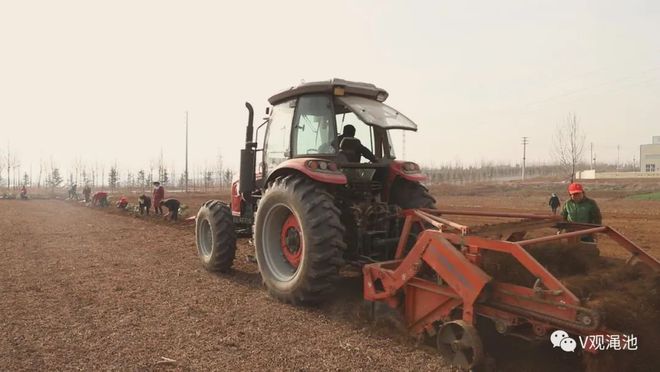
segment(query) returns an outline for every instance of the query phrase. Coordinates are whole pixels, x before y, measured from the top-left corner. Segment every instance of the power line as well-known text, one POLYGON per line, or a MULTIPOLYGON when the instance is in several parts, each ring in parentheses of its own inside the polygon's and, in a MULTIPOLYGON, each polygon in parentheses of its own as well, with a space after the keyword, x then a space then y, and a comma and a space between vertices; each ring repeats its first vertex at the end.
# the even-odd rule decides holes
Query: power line
MULTIPOLYGON (((531 101, 524 104, 525 107, 537 105, 576 94, 580 94, 595 89, 604 90, 601 88, 614 88, 621 87, 620 83, 624 83, 624 84, 630 80, 638 78, 658 70, 660 69, 660 67, 654 67, 652 68, 646 69, 634 74, 613 79, 598 83, 593 84, 589 86, 569 90, 562 93, 544 98, 531 101)), ((655 78, 647 79, 637 83, 645 83, 651 81, 655 81, 655 78)))

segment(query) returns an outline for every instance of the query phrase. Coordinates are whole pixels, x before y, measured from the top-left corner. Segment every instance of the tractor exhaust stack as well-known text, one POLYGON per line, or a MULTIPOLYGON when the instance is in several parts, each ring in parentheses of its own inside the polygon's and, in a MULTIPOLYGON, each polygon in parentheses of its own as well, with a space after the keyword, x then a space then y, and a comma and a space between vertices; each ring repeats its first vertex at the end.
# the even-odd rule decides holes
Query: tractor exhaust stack
POLYGON ((248 123, 246 131, 246 137, 245 148, 241 150, 240 175, 239 191, 245 200, 248 200, 255 188, 255 178, 256 144, 253 140, 253 119, 254 113, 252 105, 247 101, 245 105, 249 112, 248 123))

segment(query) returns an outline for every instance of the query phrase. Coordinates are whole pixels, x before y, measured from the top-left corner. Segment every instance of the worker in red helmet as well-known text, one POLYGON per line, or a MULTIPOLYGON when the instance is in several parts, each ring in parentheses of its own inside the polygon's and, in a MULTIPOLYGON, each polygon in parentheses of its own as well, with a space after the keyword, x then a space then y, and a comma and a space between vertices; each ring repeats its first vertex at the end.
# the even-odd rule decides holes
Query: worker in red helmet
MULTIPOLYGON (((602 222, 602 216, 599 208, 596 202, 586 196, 582 185, 578 183, 571 183, 568 188, 570 199, 565 202, 561 214, 563 219, 569 222, 587 223, 600 225, 602 222)), ((594 241, 593 236, 584 236, 580 239, 583 241, 592 242, 594 241)))
POLYGON ((126 196, 122 195, 119 200, 116 204, 116 207, 120 209, 126 209, 128 205, 129 204, 128 199, 126 196))

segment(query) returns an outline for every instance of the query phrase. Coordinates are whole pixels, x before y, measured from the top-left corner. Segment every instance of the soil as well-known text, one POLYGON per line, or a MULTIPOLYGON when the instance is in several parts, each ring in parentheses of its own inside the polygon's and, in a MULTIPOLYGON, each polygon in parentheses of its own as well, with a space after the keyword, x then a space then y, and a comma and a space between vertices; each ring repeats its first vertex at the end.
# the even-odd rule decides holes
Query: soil
POLYGON ((256 265, 245 260, 251 249, 246 239, 240 242, 234 271, 227 275, 211 275, 199 266, 192 226, 131 217, 114 209, 91 209, 69 202, 53 200, 8 200, 0 205, 0 230, 2 234, 0 278, 0 370, 226 370, 449 370, 445 363, 435 354, 416 348, 412 341, 371 326, 339 303, 330 303, 327 308, 300 308, 279 303, 271 299, 263 289, 256 265))
MULTIPOLYGON (((349 270, 344 272, 336 295, 319 308, 305 308, 282 304, 270 298, 262 286, 256 265, 247 259, 254 252, 248 239, 240 239, 234 270, 230 274, 218 275, 204 271, 198 261, 194 240, 194 225, 183 221, 174 224, 159 217, 138 217, 113 208, 98 209, 86 208, 80 203, 58 200, 1 200, 0 205, 0 254, 0 351, 0 370, 68 370, 72 369, 177 370, 452 370, 428 345, 416 343, 395 327, 397 322, 381 318, 371 322, 361 300, 361 284, 359 273, 349 270)), ((660 230, 660 202, 627 200, 614 193, 597 198, 604 215, 604 223, 614 226, 656 257, 660 257, 660 230)), ((431 189, 441 207, 458 209, 483 208, 491 210, 547 213, 546 188, 512 194, 498 187, 479 186, 470 192, 456 192, 455 185, 431 189)), ((581 370, 581 362, 576 356, 558 352, 546 344, 538 346, 507 338, 497 341, 495 347, 505 348, 497 362, 497 370, 511 371, 581 370)), ((210 198, 229 199, 225 192, 220 194, 182 194, 177 197, 194 213, 199 205, 210 198)), ((599 242, 603 256, 626 258, 628 253, 611 242, 599 242)), ((630 291, 634 296, 658 289, 658 283, 646 282, 630 291)), ((593 288, 592 292, 605 296, 621 289, 615 286, 613 291, 608 287, 593 288)), ((657 345, 639 334, 639 345, 657 345)), ((649 302, 649 312, 658 311, 658 302, 649 302)))
MULTIPOLYGON (((633 335, 646 341, 634 352, 620 352, 615 359, 606 354, 607 364, 598 363, 604 355, 598 355, 589 359, 588 371, 644 371, 653 370, 660 365, 660 356, 657 352, 656 345, 660 344, 660 336, 657 332, 660 327, 660 273, 655 273, 643 265, 631 266, 621 259, 599 256, 596 246, 592 244, 554 245, 529 246, 528 252, 580 299, 583 305, 591 309, 597 310, 601 317, 601 322, 621 337, 633 335)), ((535 281, 534 277, 509 255, 487 252, 484 256, 484 270, 499 281, 531 287, 535 281)))

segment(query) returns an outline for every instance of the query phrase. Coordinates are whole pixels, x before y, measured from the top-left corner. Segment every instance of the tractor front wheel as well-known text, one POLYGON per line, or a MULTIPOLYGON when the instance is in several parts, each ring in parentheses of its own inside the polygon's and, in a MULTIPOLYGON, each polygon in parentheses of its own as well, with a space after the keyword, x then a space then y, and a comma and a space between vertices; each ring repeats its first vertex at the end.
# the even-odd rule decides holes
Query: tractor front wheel
POLYGON ((259 205, 256 216, 254 236, 258 266, 264 283, 271 295, 280 301, 297 304, 321 302, 332 289, 340 268, 343 264, 342 254, 345 249, 345 244, 343 240, 344 228, 340 221, 340 212, 334 203, 334 198, 320 185, 302 176, 296 175, 290 175, 276 179, 266 191, 259 205))
POLYGON ((199 255, 205 268, 210 271, 227 272, 231 267, 235 258, 236 244, 236 235, 229 206, 226 204, 216 200, 209 200, 200 209, 197 215, 196 222, 196 243, 199 255))

